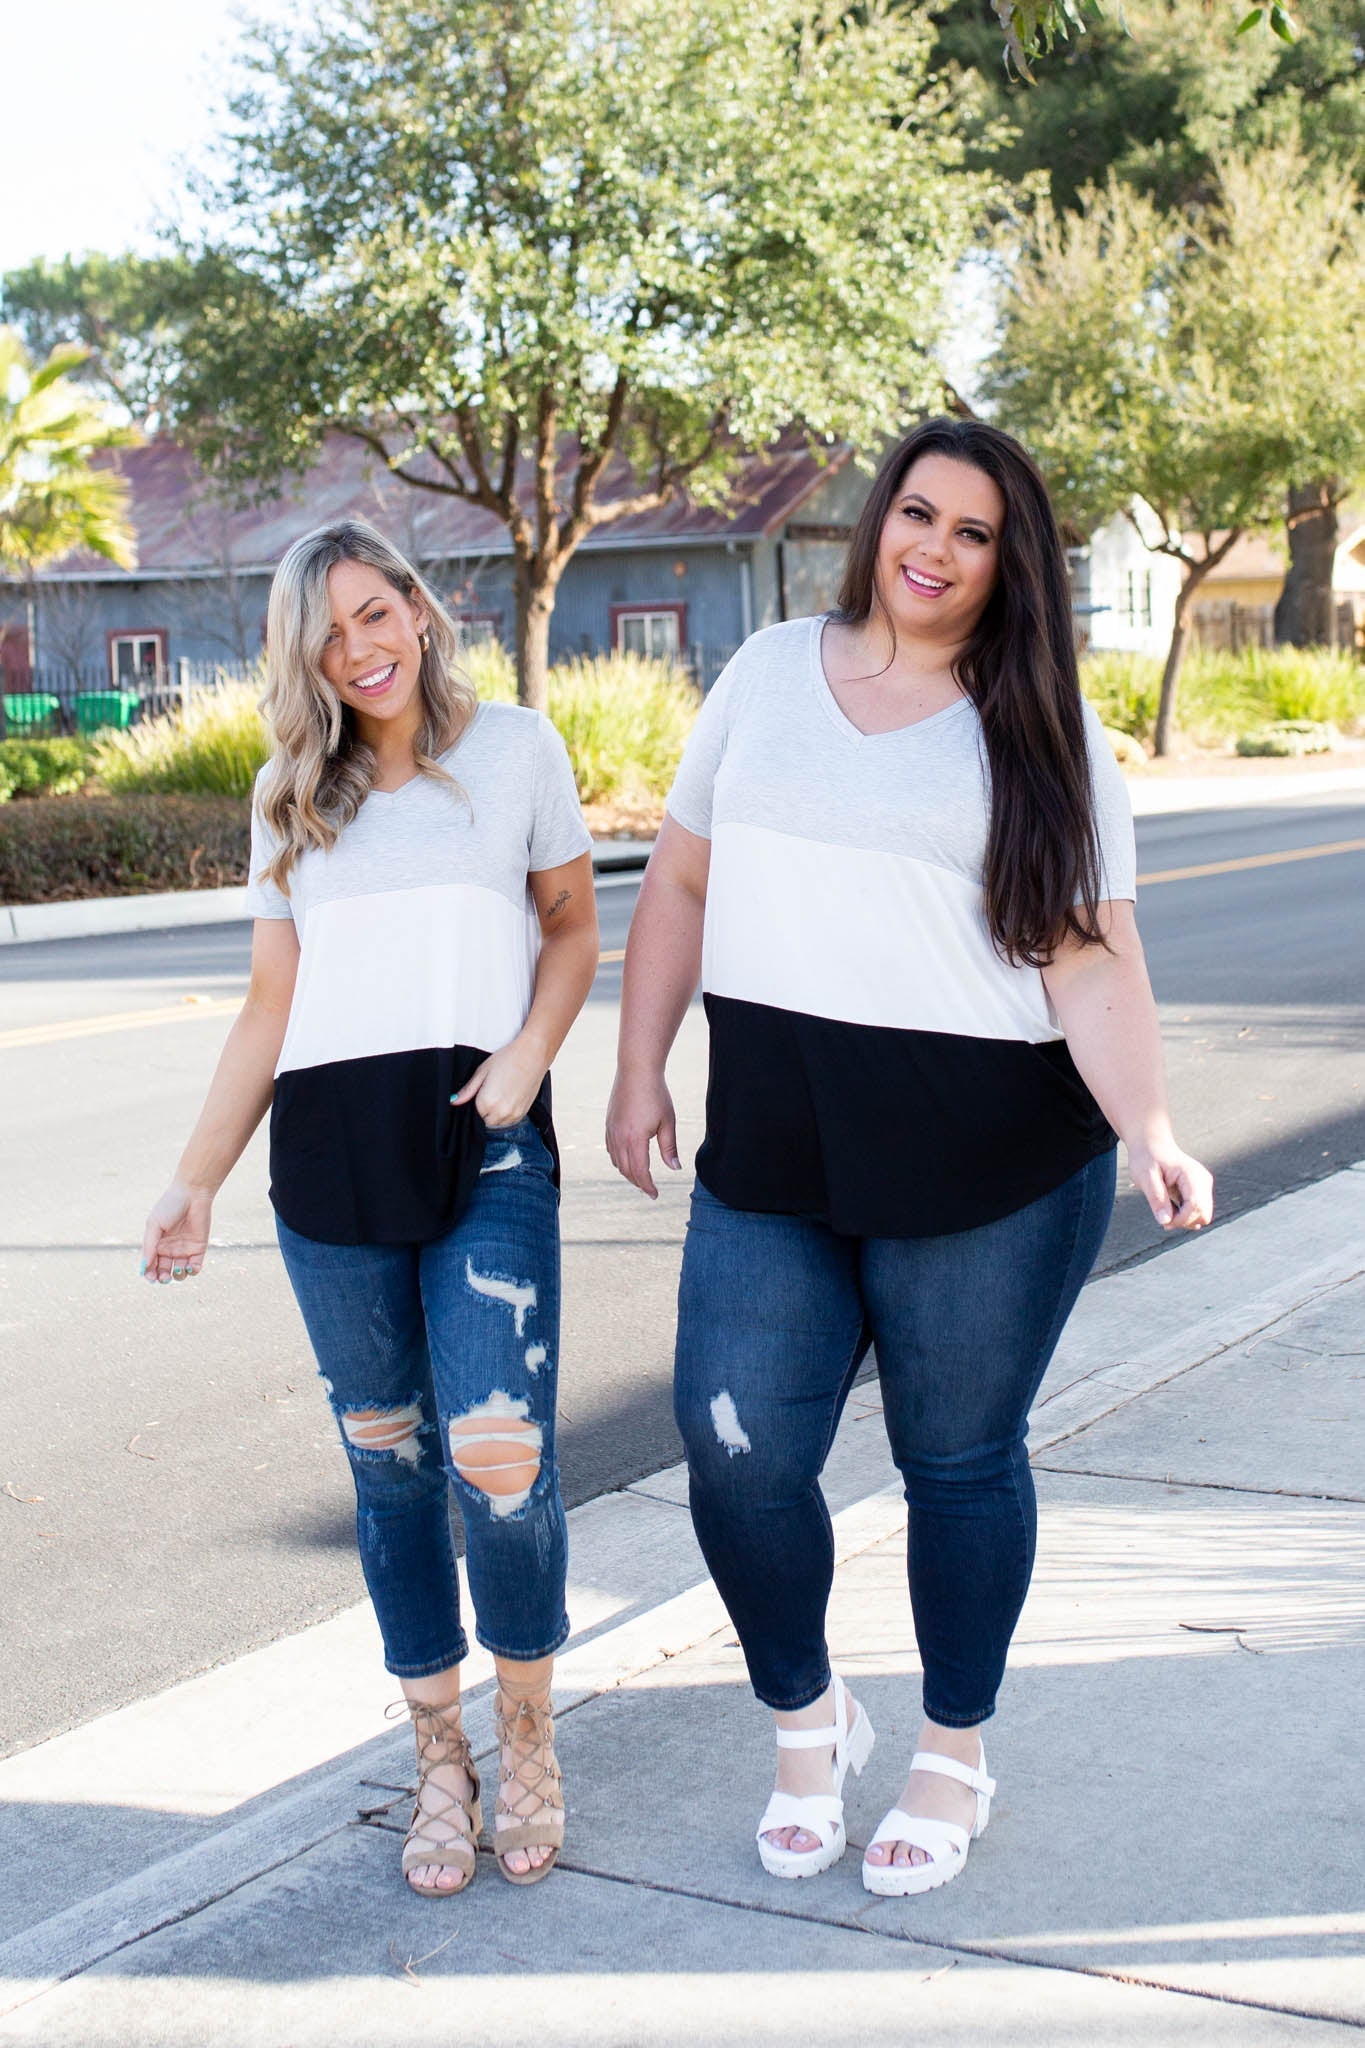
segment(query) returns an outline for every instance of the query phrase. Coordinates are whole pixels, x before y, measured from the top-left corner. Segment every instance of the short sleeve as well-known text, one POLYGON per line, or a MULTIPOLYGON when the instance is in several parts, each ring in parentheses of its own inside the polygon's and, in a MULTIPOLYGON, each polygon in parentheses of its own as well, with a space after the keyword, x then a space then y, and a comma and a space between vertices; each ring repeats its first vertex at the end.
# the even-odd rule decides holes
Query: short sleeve
POLYGON ((534 873, 561 866, 591 850, 592 840, 583 818, 570 760, 562 737, 550 721, 541 715, 538 719, 533 786, 533 804, 528 846, 528 869, 534 873))
POLYGON ((1087 703, 1082 707, 1090 762, 1097 838, 1101 869, 1100 900, 1136 900, 1136 846, 1131 803, 1126 783, 1097 712, 1087 703))
POLYGON ((280 840, 262 816, 261 795, 271 767, 268 762, 257 776, 253 792, 249 876, 246 901, 247 914, 253 918, 283 919, 292 917, 293 913, 289 898, 277 885, 266 878, 264 871, 279 850, 280 840))
POLYGON ((714 784, 725 752, 739 679, 739 665, 743 648, 729 662, 708 693, 686 745, 685 750, 665 806, 667 813, 687 830, 708 840, 712 835, 712 811, 714 784))

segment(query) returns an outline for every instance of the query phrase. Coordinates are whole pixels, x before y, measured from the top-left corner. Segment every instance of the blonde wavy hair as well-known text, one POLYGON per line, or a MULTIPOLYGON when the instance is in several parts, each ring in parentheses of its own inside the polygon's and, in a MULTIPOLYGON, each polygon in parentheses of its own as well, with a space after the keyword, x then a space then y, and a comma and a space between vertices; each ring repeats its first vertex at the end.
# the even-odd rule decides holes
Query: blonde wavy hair
POLYGON ((322 673, 321 657, 333 616, 327 576, 343 560, 375 568, 390 586, 429 615, 418 678, 425 715, 413 742, 417 771, 448 783, 456 795, 463 793, 438 758, 456 744, 478 708, 474 686, 457 666, 458 634, 453 621, 413 565, 365 519, 340 520, 304 535, 290 547, 273 575, 267 615, 267 686, 261 706, 274 735, 269 774, 264 779, 259 809, 280 845, 264 872, 266 879, 288 894, 288 876, 297 858, 310 848, 330 849, 373 788, 376 769, 374 752, 358 737, 353 710, 343 704, 322 673))

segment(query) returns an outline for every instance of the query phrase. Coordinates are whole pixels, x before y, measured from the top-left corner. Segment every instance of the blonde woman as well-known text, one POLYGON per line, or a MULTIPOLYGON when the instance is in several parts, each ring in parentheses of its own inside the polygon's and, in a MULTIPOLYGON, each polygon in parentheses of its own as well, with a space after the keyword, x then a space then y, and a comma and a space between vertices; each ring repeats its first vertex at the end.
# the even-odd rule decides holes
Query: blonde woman
POLYGON ((275 748, 255 790, 249 906, 255 920, 250 988, 175 1176, 147 1220, 143 1272, 155 1284, 197 1276, 207 1251, 214 1194, 271 1106, 271 1192, 283 1254, 356 1482, 360 1555, 386 1650, 416 1728, 419 1792, 401 1863, 411 1888, 433 1898, 462 1890, 474 1875, 481 1789, 460 1720, 460 1664, 467 1652, 448 1514, 451 1483, 461 1506, 478 1638, 496 1659, 500 1766, 493 1839, 500 1870, 520 1885, 545 1877, 563 1841, 564 1805, 549 1708, 553 1654, 565 1638, 566 1535, 554 1450, 559 1289, 557 1162, 547 1072, 593 981, 598 945, 589 844, 563 743, 545 719, 521 707, 479 702, 455 666, 456 629, 416 570, 371 526, 350 520, 307 534, 287 552, 271 585, 266 708, 275 748))

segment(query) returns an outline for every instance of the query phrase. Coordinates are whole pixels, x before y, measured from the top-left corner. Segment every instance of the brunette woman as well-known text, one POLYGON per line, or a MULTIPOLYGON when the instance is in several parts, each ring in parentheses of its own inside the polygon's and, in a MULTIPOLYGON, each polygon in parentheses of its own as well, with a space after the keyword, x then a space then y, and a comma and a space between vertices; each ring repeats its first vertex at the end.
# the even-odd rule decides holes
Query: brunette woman
POLYGON ((1123 780, 1079 688, 1064 553, 1039 471, 1015 440, 980 422, 929 420, 884 461, 856 530, 836 611, 758 632, 713 688, 685 754, 634 919, 625 966, 619 1071, 608 1118, 608 1148, 622 1174, 651 1195, 650 1143, 679 1165, 664 1062, 701 972, 711 1043, 707 1113, 681 1278, 676 1393, 698 1539, 737 1629, 757 1696, 777 1715, 777 1788, 757 1832, 763 1866, 784 1879, 817 1874, 844 1852, 843 1776, 865 1765, 874 1739, 866 1714, 830 1672, 824 1630, 834 1551, 819 1478, 853 1374, 874 1342, 888 1432, 909 1505, 909 1590, 924 1673, 922 1734, 896 1802, 872 1835, 862 1879, 877 1894, 920 1893, 957 1876, 994 1792, 981 1746, 1033 1565, 1036 1513, 1025 1443, 1029 1405, 1105 1233, 1114 1195, 1116 1135, 1161 1227, 1195 1231, 1211 1218, 1211 1176, 1176 1144, 1168 1115, 1157 1019, 1133 918, 1135 847, 1123 780))
POLYGON ((565 1638, 565 1524, 553 1453, 559 1294, 557 1164, 547 1071, 592 982, 598 949, 589 842, 562 740, 536 712, 477 700, 456 666, 455 626, 411 564, 366 523, 351 520, 308 534, 288 550, 269 600, 267 709, 275 747, 255 789, 249 908, 255 919, 250 988, 175 1178, 148 1218, 143 1271, 155 1283, 196 1276, 207 1252, 214 1194, 271 1106, 271 1189, 281 1247, 356 1483, 360 1553, 386 1650, 416 1728, 419 1789, 401 1866, 414 1891, 441 1897, 471 1881, 482 1815, 479 1782, 461 1726, 459 1665, 467 1653, 448 1510, 451 1484, 461 1507, 479 1641, 495 1656, 501 1761, 493 1844, 503 1874, 522 1885, 546 1876, 563 1840, 564 1809, 549 1706, 553 1654, 565 1638))

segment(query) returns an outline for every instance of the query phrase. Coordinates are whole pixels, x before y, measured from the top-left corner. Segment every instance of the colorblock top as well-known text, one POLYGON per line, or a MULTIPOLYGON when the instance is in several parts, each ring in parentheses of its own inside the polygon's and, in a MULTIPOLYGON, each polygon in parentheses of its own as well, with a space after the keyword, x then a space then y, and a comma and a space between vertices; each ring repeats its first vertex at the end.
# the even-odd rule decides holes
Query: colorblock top
MULTIPOLYGON (((427 1242, 450 1230, 481 1167, 484 1133, 477 1111, 448 1101, 484 1058, 516 1036, 530 1008, 541 935, 527 877, 575 858, 591 848, 562 738, 540 713, 501 703, 482 703, 457 745, 440 758, 451 784, 420 774, 395 791, 372 791, 330 850, 306 850, 291 870, 288 895, 263 878, 278 843, 254 802, 248 914, 294 920, 302 949, 286 1034, 277 1069, 271 1121, 271 1200, 286 1224, 303 1235, 331 1243, 427 1242)), ((531 1113, 554 1150, 548 1079, 531 1113)), ((257 780, 257 796, 272 771, 268 763, 257 780)))
MULTIPOLYGON (((712 841, 704 934, 703 989, 711 1036, 706 1132, 696 1169, 707 1190, 734 1207, 811 1215, 853 1236, 932 1236, 992 1222, 1048 1192, 1116 1141, 1075 1067, 1039 970, 1007 963, 991 941, 982 903, 991 788, 979 717, 967 698, 907 728, 863 735, 840 710, 820 661, 824 615, 761 630, 740 649, 708 695, 666 805, 681 826, 712 841)), ((1084 707, 1104 898, 1135 897, 1135 850, 1128 794, 1096 714, 1084 707)))

